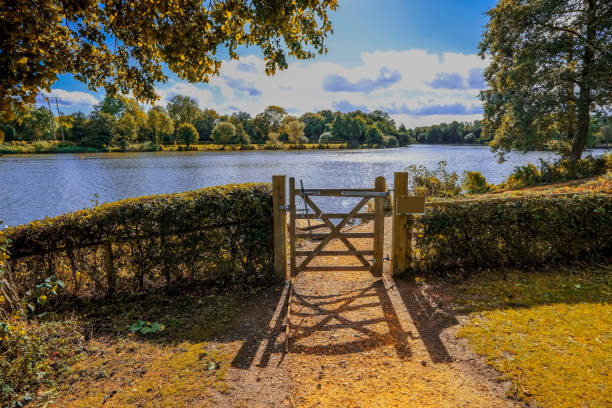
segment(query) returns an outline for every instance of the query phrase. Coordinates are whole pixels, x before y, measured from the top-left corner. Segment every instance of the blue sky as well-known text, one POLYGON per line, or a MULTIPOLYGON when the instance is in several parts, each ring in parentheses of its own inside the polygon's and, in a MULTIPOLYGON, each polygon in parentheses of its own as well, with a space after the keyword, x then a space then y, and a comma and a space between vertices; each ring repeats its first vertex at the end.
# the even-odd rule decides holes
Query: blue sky
MULTIPOLYGON (((476 53, 482 30, 487 20, 484 12, 496 3, 491 0, 434 0, 430 1, 400 0, 341 0, 337 11, 330 13, 335 32, 327 39, 328 54, 309 61, 290 61, 289 69, 270 77, 265 75, 261 55, 257 48, 240 49, 241 60, 224 63, 221 69, 221 76, 212 80, 209 84, 192 84, 178 80, 171 72, 168 83, 157 86, 162 104, 175 94, 185 94, 196 98, 201 107, 213 108, 224 113, 243 110, 255 115, 271 104, 283 105, 292 115, 322 109, 349 111, 354 109, 371 110, 382 109, 391 113, 397 122, 412 126, 424 125, 453 120, 473 120, 481 117, 481 105, 477 95, 484 85, 481 76, 486 63, 476 53)), ((103 92, 93 93, 69 75, 63 75, 53 87, 51 94, 63 98, 63 112, 90 111, 93 105, 103 97, 103 92)))

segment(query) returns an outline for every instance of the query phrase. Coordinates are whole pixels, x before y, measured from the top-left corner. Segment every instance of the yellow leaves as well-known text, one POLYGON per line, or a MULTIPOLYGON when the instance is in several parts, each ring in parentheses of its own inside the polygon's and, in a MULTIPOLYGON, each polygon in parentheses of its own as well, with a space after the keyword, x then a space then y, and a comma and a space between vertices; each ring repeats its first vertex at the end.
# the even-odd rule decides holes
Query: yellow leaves
POLYGON ((27 64, 28 58, 26 57, 22 57, 20 58, 15 62, 20 65, 24 65, 27 64))

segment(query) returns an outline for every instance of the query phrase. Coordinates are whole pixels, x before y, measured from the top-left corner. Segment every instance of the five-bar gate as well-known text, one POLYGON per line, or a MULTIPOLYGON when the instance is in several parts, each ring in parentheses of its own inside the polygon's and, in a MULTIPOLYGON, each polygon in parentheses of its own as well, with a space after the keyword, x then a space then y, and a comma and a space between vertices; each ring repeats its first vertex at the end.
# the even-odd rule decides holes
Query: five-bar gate
POLYGON ((289 179, 289 200, 290 268, 290 277, 295 277, 300 271, 331 271, 368 270, 375 276, 382 276, 383 268, 384 220, 384 210, 385 200, 388 194, 384 177, 377 177, 373 188, 353 189, 296 189, 294 177, 289 179), (323 213, 310 197, 315 196, 338 197, 356 197, 362 199, 347 213, 323 213), (309 266, 314 258, 323 256, 355 256, 361 265, 351 266, 343 265, 309 266), (308 219, 308 221, 320 219, 325 227, 329 228, 329 232, 322 233, 304 232, 296 227, 297 219, 308 219), (374 220, 374 232, 348 232, 343 230, 352 219, 374 220), (296 250, 296 241, 302 238, 320 240, 313 250, 296 250), (362 238, 372 239, 372 249, 359 250, 351 243, 350 238, 362 238), (339 239, 347 249, 343 250, 325 250, 324 248, 335 238, 339 239), (301 198, 310 209, 302 213, 298 213, 296 206, 296 197, 301 198), (370 200, 374 200, 374 212, 362 212, 363 208, 370 200), (337 224, 332 223, 332 219, 341 219, 337 224))

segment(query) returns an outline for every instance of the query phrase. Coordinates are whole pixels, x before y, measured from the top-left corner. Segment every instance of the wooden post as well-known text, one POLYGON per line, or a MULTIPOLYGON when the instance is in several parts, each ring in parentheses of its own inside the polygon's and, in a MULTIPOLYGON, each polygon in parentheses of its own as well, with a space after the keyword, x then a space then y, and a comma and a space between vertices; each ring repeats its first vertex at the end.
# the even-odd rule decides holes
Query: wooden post
POLYGON ((278 279, 287 281, 289 278, 287 267, 287 238, 286 233, 287 229, 286 218, 286 211, 280 208, 286 205, 286 179, 285 175, 273 175, 273 220, 274 270, 278 279))
MULTIPOLYGON (((378 277, 382 276, 383 270, 384 233, 384 207, 386 199, 385 197, 375 197, 375 208, 374 231, 374 260, 373 275, 378 277)), ((385 177, 380 176, 375 179, 375 191, 380 192, 386 192, 386 186, 385 177)))
POLYGON ((116 287, 116 275, 113 262, 112 247, 112 241, 107 241, 104 245, 103 249, 104 265, 108 284, 108 288, 107 295, 110 296, 114 295, 116 287))
POLYGON ((289 180, 290 221, 289 227, 290 239, 290 279, 296 275, 296 247, 295 224, 295 217, 296 213, 295 204, 295 180, 292 176, 289 180))
POLYGON ((397 214, 397 198, 408 194, 408 176, 407 172, 394 172, 394 179, 393 211, 392 236, 392 275, 404 273, 407 270, 409 263, 408 255, 410 248, 411 241, 408 240, 408 235, 407 224, 409 216, 397 214))

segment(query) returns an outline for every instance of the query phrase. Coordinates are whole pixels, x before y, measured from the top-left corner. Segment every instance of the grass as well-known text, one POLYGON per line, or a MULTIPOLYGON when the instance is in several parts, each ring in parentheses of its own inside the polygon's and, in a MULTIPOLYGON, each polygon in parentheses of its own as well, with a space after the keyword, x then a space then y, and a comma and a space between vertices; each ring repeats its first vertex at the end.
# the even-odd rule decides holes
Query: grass
POLYGON ((260 292, 256 289, 242 289, 231 294, 222 293, 214 288, 171 295, 162 293, 133 296, 106 301, 100 300, 88 302, 79 300, 74 303, 64 300, 56 306, 56 310, 30 323, 30 330, 38 336, 52 362, 46 375, 50 377, 20 395, 27 395, 23 402, 31 399, 34 404, 42 404, 51 407, 89 407, 93 406, 120 407, 154 406, 165 407, 209 406, 211 392, 227 392, 229 387, 224 378, 231 361, 231 352, 225 344, 215 342, 214 337, 233 328, 235 315, 242 309, 242 300, 260 292), (165 327, 163 331, 152 334, 131 333, 128 327, 140 320, 162 323, 165 327), (70 334, 65 341, 58 333, 70 334))
POLYGON ((612 265, 598 267, 574 268, 568 267, 560 270, 506 271, 479 274, 458 286, 454 303, 457 312, 469 313, 470 319, 461 329, 458 335, 467 339, 474 351, 485 357, 488 363, 500 372, 503 379, 512 381, 511 396, 520 399, 534 401, 540 407, 603 407, 612 405, 612 265))

